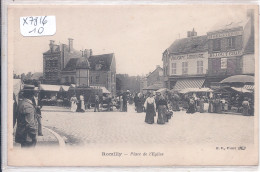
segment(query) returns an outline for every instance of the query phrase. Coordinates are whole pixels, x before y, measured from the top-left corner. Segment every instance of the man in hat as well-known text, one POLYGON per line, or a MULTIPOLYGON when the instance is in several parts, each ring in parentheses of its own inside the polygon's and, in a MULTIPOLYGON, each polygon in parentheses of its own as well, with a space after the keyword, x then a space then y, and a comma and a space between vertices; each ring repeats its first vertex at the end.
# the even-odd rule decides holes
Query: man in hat
POLYGON ((36 113, 36 109, 32 101, 34 92, 34 86, 30 85, 25 85, 23 91, 23 100, 19 103, 17 111, 17 127, 16 131, 15 140, 18 143, 20 143, 22 148, 31 147, 35 147, 37 140, 36 136, 37 132, 37 124, 36 113))
POLYGON ((35 87, 34 90, 34 95, 32 101, 36 109, 36 116, 38 124, 38 134, 39 136, 43 136, 42 131, 42 127, 41 118, 42 118, 41 114, 41 110, 40 101, 38 100, 38 96, 39 92, 38 87, 35 87))

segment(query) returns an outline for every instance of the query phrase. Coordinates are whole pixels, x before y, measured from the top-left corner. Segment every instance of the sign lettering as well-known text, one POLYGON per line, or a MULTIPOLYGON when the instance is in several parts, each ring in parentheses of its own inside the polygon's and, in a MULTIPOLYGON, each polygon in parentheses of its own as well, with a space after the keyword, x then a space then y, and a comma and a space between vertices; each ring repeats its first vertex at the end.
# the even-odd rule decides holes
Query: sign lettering
POLYGON ((177 55, 171 55, 171 59, 174 60, 183 60, 192 59, 205 58, 205 53, 194 53, 196 54, 191 54, 177 55))
POLYGON ((224 52, 213 53, 209 54, 209 58, 222 57, 226 57, 237 56, 241 56, 242 55, 242 51, 240 50, 236 51, 232 51, 224 52))
POLYGON ((236 36, 244 34, 243 33, 243 31, 231 31, 233 32, 218 33, 210 34, 208 35, 208 39, 214 39, 228 37, 236 36))

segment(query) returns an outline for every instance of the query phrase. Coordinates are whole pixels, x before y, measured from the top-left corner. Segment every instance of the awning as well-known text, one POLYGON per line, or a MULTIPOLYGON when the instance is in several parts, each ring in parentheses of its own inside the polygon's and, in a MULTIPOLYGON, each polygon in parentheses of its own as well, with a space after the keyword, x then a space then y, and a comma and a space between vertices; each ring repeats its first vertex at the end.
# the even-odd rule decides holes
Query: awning
POLYGON ((253 92, 246 89, 241 87, 242 88, 232 87, 231 86, 232 89, 238 92, 245 93, 251 93, 253 92))
POLYGON ((254 85, 244 85, 243 89, 244 88, 248 90, 254 90, 254 85))
POLYGON ((193 92, 195 93, 200 92, 212 92, 214 91, 209 88, 187 88, 182 90, 179 92, 184 94, 188 93, 193 92))
POLYGON ((59 91, 61 87, 60 85, 51 85, 41 84, 40 86, 40 90, 44 91, 48 91, 59 92, 59 91))
POLYGON ((63 86, 60 87, 60 91, 65 91, 65 92, 69 90, 70 86, 61 85, 63 86))
POLYGON ((185 79, 181 80, 178 80, 174 88, 174 90, 180 90, 188 88, 201 88, 203 85, 205 81, 205 79, 185 79))
POLYGON ((90 86, 91 88, 95 88, 103 90, 102 91, 102 93, 109 94, 111 93, 106 89, 108 88, 101 86, 90 86))

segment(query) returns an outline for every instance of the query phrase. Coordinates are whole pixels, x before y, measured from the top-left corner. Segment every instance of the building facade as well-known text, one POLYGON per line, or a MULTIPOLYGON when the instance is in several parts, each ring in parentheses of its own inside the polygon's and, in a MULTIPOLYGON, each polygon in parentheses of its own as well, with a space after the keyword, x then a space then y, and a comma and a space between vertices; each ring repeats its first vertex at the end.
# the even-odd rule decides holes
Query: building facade
POLYGON ((73 48, 73 39, 69 38, 69 43, 68 45, 64 44, 59 44, 61 45, 55 44, 55 40, 50 40, 49 49, 49 50, 43 53, 43 83, 46 84, 59 84, 61 80, 61 71, 63 70, 70 58, 77 58, 81 57, 81 53, 73 48))
POLYGON ((163 68, 158 65, 157 65, 155 70, 154 71, 149 73, 147 76, 142 78, 140 82, 141 82, 140 85, 140 91, 143 92, 143 90, 157 90, 164 87, 164 83, 163 68))
POLYGON ((163 59, 164 81, 165 87, 177 90, 187 88, 199 88, 204 87, 219 88, 220 84, 219 82, 228 77, 234 75, 239 75, 243 74, 248 75, 254 75, 255 71, 255 53, 254 44, 255 40, 254 33, 254 11, 249 10, 247 14, 247 20, 243 22, 231 23, 215 28, 211 31, 207 32, 207 35, 202 36, 198 36, 194 29, 187 33, 187 38, 179 39, 175 40, 172 45, 163 52, 162 61, 163 59))
POLYGON ((50 48, 47 52, 43 53, 43 62, 44 84, 62 84, 69 85, 71 84, 82 85, 82 83, 89 86, 102 86, 106 87, 108 91, 110 91, 112 95, 116 95, 116 64, 115 57, 114 53, 97 55, 93 55, 91 49, 86 49, 80 52, 73 49, 73 39, 69 39, 69 45, 63 44, 60 45, 54 44, 54 40, 50 42, 50 48), (90 69, 83 68, 79 66, 85 63, 87 61, 90 69))
POLYGON ((179 39, 173 42, 171 46, 164 51, 162 59, 163 60, 164 76, 164 83, 166 88, 178 90, 186 88, 200 88, 206 85, 205 78, 206 74, 207 76, 208 68, 208 53, 207 36, 197 36, 196 30, 192 30, 187 32, 187 38, 179 39))
POLYGON ((208 75, 208 79, 210 83, 210 87, 214 88, 215 87, 219 87, 219 82, 224 79, 228 77, 233 75, 248 74, 253 75, 255 70, 254 67, 254 26, 253 13, 249 12, 247 21, 243 22, 233 23, 233 22, 228 25, 225 25, 213 31, 207 32, 208 42, 209 63, 208 64, 209 68, 208 75))

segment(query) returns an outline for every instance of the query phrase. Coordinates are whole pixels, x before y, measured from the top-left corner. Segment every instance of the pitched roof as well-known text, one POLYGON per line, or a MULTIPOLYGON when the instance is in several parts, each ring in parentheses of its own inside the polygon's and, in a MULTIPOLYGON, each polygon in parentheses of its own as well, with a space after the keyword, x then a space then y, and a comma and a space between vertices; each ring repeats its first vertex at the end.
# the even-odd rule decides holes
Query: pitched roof
MULTIPOLYGON (((100 64, 100 69, 98 70, 110 70, 110 67, 112 63, 112 61, 114 54, 112 53, 110 54, 106 54, 90 56, 88 60, 90 64, 90 70, 97 70, 96 67, 97 64, 100 64)), ((66 66, 63 70, 64 71, 72 71, 76 70, 77 61, 81 58, 71 58, 68 62, 66 66)))
POLYGON ((254 53, 254 34, 253 32, 250 36, 248 41, 246 45, 244 50, 244 54, 247 54, 254 53))
MULTIPOLYGON (((59 52, 60 50, 60 46, 56 44, 54 44, 53 47, 53 51, 52 52, 59 52)), ((49 50, 43 53, 43 54, 47 54, 51 53, 51 50, 49 48, 49 50)))
POLYGON ((71 58, 68 62, 63 70, 64 71, 74 71, 76 69, 76 65, 79 58, 71 58))
POLYGON ((169 53, 176 54, 183 54, 192 53, 208 51, 208 47, 207 42, 208 40, 206 35, 202 36, 197 36, 180 39, 175 40, 168 49, 169 53))
POLYGON ((100 64, 101 65, 99 70, 110 70, 110 67, 112 63, 112 61, 114 54, 112 53, 108 54, 105 54, 92 56, 91 55, 89 59, 90 65, 91 70, 96 70, 96 64, 100 64))
POLYGON ((159 66, 152 72, 150 73, 145 77, 147 78, 156 71, 159 70, 163 71, 163 68, 159 66))

